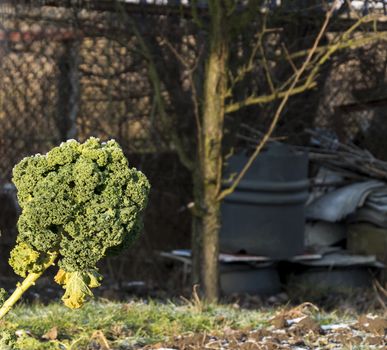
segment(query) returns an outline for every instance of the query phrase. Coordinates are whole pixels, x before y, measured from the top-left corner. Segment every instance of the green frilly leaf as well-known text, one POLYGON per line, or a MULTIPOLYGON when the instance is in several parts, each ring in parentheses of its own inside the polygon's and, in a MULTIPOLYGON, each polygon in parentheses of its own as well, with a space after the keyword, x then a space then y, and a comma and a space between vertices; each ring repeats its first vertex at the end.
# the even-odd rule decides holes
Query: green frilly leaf
POLYGON ((38 272, 41 268, 40 258, 40 254, 32 248, 27 244, 23 242, 19 242, 11 252, 9 262, 16 274, 20 275, 21 277, 25 277, 30 272, 38 272))
POLYGON ((8 296, 8 294, 5 289, 1 288, 0 289, 0 308, 3 305, 6 300, 8 296))

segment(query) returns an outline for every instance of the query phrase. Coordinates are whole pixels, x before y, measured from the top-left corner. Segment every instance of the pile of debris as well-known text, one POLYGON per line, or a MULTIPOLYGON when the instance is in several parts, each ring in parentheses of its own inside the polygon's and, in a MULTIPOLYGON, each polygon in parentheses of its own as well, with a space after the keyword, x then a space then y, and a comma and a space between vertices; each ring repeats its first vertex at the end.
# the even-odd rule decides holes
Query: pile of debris
MULTIPOLYGON (((386 281, 385 267, 387 263, 387 162, 375 159, 371 153, 354 145, 341 143, 334 134, 317 129, 307 131, 311 137, 310 145, 301 147, 286 145, 274 140, 266 148, 256 159, 234 192, 222 203, 222 229, 220 233, 220 248, 222 253, 219 257, 221 290, 224 294, 229 295, 234 293, 273 294, 280 292, 285 283, 289 290, 301 287, 302 292, 321 294, 327 291, 350 292, 355 288, 367 288, 376 284, 375 277, 382 274, 382 281, 386 281)), ((185 274, 189 273, 192 253, 188 250, 177 250, 161 255, 183 262, 185 274)), ((249 157, 242 153, 229 158, 228 167, 237 172, 249 157)), ((253 133, 253 137, 246 136, 240 137, 254 148, 264 135, 248 127, 248 131, 253 133)))
POLYGON ((289 285, 300 286, 307 290, 321 291, 329 289, 338 291, 371 286, 375 283, 375 277, 381 275, 382 281, 386 281, 385 268, 387 261, 387 162, 376 159, 371 153, 352 144, 340 143, 335 134, 319 129, 306 131, 311 137, 310 146, 295 148, 308 153, 310 164, 310 195, 305 207, 305 251, 321 256, 314 260, 293 259, 295 265, 288 281, 289 285))
POLYGON ((306 208, 306 220, 305 243, 308 248, 314 251, 326 251, 333 248, 344 249, 350 254, 345 255, 336 253, 341 265, 352 266, 372 266, 380 269, 387 261, 387 162, 375 159, 370 152, 361 149, 354 145, 341 143, 332 135, 328 135, 321 131, 307 130, 311 137, 312 147, 303 148, 308 152, 310 161, 317 171, 311 183, 311 193, 306 208))
POLYGON ((147 346, 143 349, 151 350, 204 349, 223 350, 227 349, 254 350, 268 349, 272 350, 291 349, 297 350, 324 349, 338 350, 345 348, 351 349, 356 348, 383 349, 386 342, 387 319, 370 314, 360 316, 357 321, 335 324, 328 324, 322 325, 319 321, 319 309, 311 303, 305 303, 292 309, 279 311, 272 319, 268 320, 268 326, 255 329, 236 330, 229 328, 221 332, 210 332, 179 335, 164 344, 147 346))

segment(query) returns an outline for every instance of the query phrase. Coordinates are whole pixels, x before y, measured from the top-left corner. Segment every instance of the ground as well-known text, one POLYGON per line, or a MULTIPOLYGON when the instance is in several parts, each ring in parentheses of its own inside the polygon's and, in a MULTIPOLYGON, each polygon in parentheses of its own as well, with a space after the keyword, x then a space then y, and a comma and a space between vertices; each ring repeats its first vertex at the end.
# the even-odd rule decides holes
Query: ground
POLYGON ((269 350, 280 349, 359 349, 383 349, 387 339, 387 315, 380 311, 370 314, 357 315, 353 310, 325 312, 318 309, 314 304, 304 303, 295 307, 244 309, 237 303, 226 305, 205 305, 197 298, 178 302, 163 302, 144 300, 125 302, 113 302, 102 299, 88 303, 85 307, 79 310, 69 310, 58 302, 47 305, 38 304, 17 306, 0 324, 0 329, 17 335, 17 342, 9 349, 48 350, 60 349, 69 350, 84 349, 88 350, 139 349, 149 350, 164 349, 192 350, 197 349, 241 349, 246 350, 265 349, 269 350))

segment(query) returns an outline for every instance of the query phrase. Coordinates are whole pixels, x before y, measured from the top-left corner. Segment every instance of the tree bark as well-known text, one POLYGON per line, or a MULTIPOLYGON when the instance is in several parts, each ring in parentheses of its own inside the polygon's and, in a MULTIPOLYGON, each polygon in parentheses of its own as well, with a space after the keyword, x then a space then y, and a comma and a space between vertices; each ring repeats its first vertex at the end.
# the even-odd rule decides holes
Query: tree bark
POLYGON ((222 162, 222 148, 225 96, 227 81, 228 37, 225 22, 226 15, 221 0, 213 0, 209 2, 210 17, 209 40, 209 54, 206 61, 205 79, 203 89, 202 134, 203 145, 199 148, 201 152, 198 156, 197 172, 194 181, 196 216, 194 220, 195 230, 201 229, 200 238, 194 237, 193 243, 199 245, 199 249, 193 249, 194 255, 193 271, 200 266, 200 282, 206 301, 215 302, 219 295, 219 268, 218 264, 219 246, 220 212, 220 203, 217 198, 221 184, 222 162), (197 259, 201 260, 199 264, 197 259))
POLYGON ((203 208, 203 195, 202 182, 199 161, 196 167, 192 173, 193 188, 194 206, 191 210, 192 216, 191 240, 192 252, 193 260, 192 258, 191 281, 193 285, 201 285, 201 280, 202 272, 201 274, 202 254, 202 237, 203 227, 202 222, 203 212, 199 209, 203 208))

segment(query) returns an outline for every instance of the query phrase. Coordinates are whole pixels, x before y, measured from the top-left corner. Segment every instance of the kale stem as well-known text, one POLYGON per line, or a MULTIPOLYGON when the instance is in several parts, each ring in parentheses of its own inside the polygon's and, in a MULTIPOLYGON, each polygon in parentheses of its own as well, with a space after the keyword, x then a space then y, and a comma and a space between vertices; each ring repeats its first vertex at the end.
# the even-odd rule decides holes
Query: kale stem
POLYGON ((0 309, 0 320, 9 312, 14 305, 30 287, 34 285, 36 281, 45 271, 49 267, 54 264, 56 258, 58 254, 56 253, 50 253, 48 258, 46 262, 42 264, 42 269, 39 273, 30 272, 27 276, 23 281, 23 282, 18 284, 15 290, 12 294, 4 303, 0 309))

